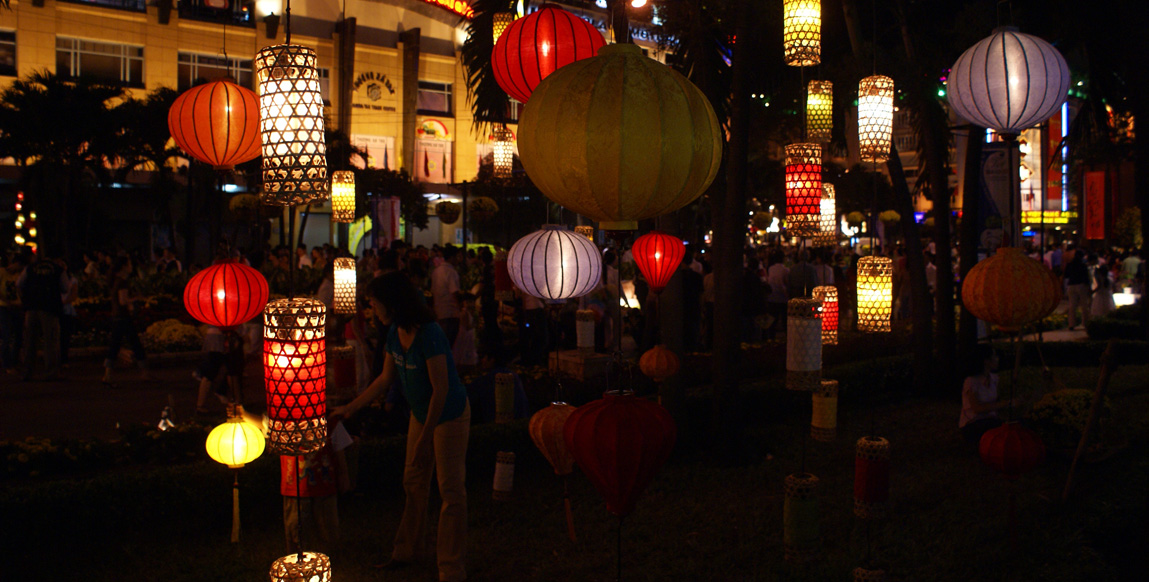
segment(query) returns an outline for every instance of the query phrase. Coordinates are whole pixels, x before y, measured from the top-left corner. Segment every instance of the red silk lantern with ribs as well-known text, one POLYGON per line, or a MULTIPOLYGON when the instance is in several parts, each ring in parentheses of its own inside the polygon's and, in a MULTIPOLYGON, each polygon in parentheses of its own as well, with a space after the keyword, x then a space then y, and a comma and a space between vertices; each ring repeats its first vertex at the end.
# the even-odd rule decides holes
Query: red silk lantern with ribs
POLYGON ((261 150, 258 98, 254 92, 227 80, 218 80, 188 89, 174 101, 169 111, 168 122, 170 133, 182 150, 199 161, 212 165, 216 170, 228 170, 237 165, 259 157, 261 150))
POLYGON ((984 462, 1010 479, 1014 479, 1034 468, 1045 459, 1045 447, 1040 438, 1032 431, 1015 422, 1007 422, 1000 426, 989 430, 982 436, 979 445, 979 454, 984 462))
POLYGON ((650 290, 656 294, 661 292, 666 286, 681 262, 685 254, 685 247, 681 238, 655 231, 637 238, 632 247, 632 254, 637 265, 650 286, 650 290))
POLYGON ((594 56, 606 44, 600 32, 588 22, 554 5, 543 4, 536 12, 517 20, 499 37, 491 57, 494 75, 498 84, 508 95, 525 104, 536 86, 553 71, 572 62, 594 56))
POLYGON ((260 314, 268 300, 269 292, 268 283, 259 271, 232 260, 219 262, 200 271, 189 280, 184 291, 184 304, 190 315, 199 321, 222 329, 233 328, 243 324, 260 314))

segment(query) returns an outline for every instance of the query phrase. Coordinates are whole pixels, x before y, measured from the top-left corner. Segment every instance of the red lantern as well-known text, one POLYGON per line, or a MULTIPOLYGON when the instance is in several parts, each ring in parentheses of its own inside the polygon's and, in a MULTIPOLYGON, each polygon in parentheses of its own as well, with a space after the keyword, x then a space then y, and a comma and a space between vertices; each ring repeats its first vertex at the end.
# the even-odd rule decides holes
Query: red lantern
POLYGON ((647 281, 652 292, 660 293, 666 286, 681 262, 685 254, 685 246, 681 239, 658 231, 654 231, 636 239, 632 247, 632 254, 639 269, 647 281))
POLYGON ((962 285, 963 306, 980 319, 995 324, 1004 330, 1015 331, 1026 325, 1042 319, 1055 309, 1061 298, 1061 286, 1052 273, 1045 265, 1025 255, 1021 248, 1002 247, 991 257, 978 263, 968 273, 962 285))
POLYGON ((815 143, 799 143, 786 146, 785 190, 786 202, 786 230, 795 236, 808 237, 816 235, 820 231, 821 209, 821 198, 823 193, 822 176, 822 145, 815 143))
POLYGON ((491 57, 494 75, 498 84, 508 95, 525 104, 536 86, 553 71, 572 62, 594 56, 606 44, 601 34, 588 22, 556 6, 543 4, 539 10, 514 22, 499 38, 491 57))
POLYGON ((203 269, 189 280, 184 291, 184 304, 190 315, 203 323, 225 329, 239 326, 257 316, 267 303, 269 294, 268 283, 259 271, 232 260, 225 260, 203 269))
POLYGON ((982 436, 979 446, 979 453, 984 462, 1003 474, 1006 478, 1013 479, 1033 469, 1044 460, 1045 448, 1040 438, 1032 431, 1023 427, 1018 422, 1008 422, 998 427, 989 430, 982 436))
POLYGON ((568 450, 605 500, 607 509, 621 518, 632 512, 639 497, 668 458, 676 440, 676 427, 668 412, 657 404, 629 393, 623 394, 612 392, 577 409, 569 417, 564 428, 564 437, 568 450))
POLYGON ((190 89, 176 98, 169 111, 168 122, 170 133, 182 150, 199 161, 212 165, 216 170, 228 170, 239 164, 255 159, 261 152, 258 99, 255 93, 228 80, 217 80, 190 89))
POLYGON ((326 402, 326 306, 320 301, 309 298, 278 299, 269 303, 264 311, 264 367, 269 427, 266 444, 270 451, 283 455, 302 455, 320 449, 327 441, 326 402))

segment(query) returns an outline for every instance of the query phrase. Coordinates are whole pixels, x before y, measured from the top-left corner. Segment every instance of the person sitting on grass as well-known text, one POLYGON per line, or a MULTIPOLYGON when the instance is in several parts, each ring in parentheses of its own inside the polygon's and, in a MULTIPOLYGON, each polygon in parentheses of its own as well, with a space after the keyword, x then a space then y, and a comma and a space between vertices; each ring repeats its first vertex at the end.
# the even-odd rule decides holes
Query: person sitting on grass
POLYGON ((472 404, 472 416, 474 424, 496 422, 496 375, 501 373, 512 374, 514 384, 514 396, 513 415, 515 419, 527 418, 529 414, 528 400, 520 377, 507 367, 509 358, 506 351, 501 345, 484 345, 479 346, 479 368, 485 373, 473 381, 467 386, 469 400, 472 404))
POLYGON ((1015 404, 1015 400, 998 400, 999 377, 996 373, 998 365, 998 357, 996 351, 988 344, 978 344, 971 355, 969 372, 963 384, 962 395, 962 408, 959 419, 959 427, 966 442, 976 446, 984 433, 1003 424, 996 411, 1015 404))

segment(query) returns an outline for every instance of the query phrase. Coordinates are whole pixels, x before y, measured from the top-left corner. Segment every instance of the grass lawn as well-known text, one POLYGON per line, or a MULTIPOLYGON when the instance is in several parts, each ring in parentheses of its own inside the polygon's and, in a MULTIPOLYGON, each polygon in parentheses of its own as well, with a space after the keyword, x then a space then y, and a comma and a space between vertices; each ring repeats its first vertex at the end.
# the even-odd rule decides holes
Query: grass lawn
MULTIPOLYGON (((677 451, 622 526, 623 580, 845 580, 871 549, 876 562, 887 567, 895 581, 1143 580, 1149 547, 1149 365, 1119 368, 1110 387, 1113 415, 1105 430, 1121 430, 1130 443, 1108 459, 1080 467, 1075 495, 1067 505, 1059 501, 1069 462, 1057 453, 1035 471, 1011 484, 982 464, 957 434, 958 402, 917 399, 840 411, 838 440, 825 444, 802 438, 808 428, 810 397, 772 389, 765 401, 783 411, 747 410, 750 417, 772 420, 750 423, 744 446, 756 460, 742 467, 722 467, 710 460, 693 432, 680 433, 677 451), (806 470, 820 477, 822 555, 806 565, 792 566, 782 562, 783 477, 800 470, 804 439, 806 470), (852 516, 854 443, 872 424, 892 442, 893 468, 889 517, 868 525, 852 516), (1010 491, 1017 495, 1017 550, 1011 548, 1007 514, 1010 491)), ((242 542, 229 544, 231 471, 213 464, 125 468, 87 478, 0 483, 0 545, 5 553, 3 580, 266 580, 269 564, 284 553, 278 459, 266 456, 241 471, 243 522, 242 542)), ((472 580, 614 580, 618 520, 608 514, 596 492, 578 471, 569 479, 579 542, 566 539, 561 482, 531 444, 523 423, 476 428, 469 453, 469 572, 472 580), (517 452, 514 497, 502 503, 490 499, 496 450, 517 452)), ((333 555, 335 580, 435 580, 433 562, 384 576, 369 565, 387 553, 402 510, 401 441, 371 440, 361 446, 359 489, 340 498, 343 544, 333 555)), ((1055 368, 1056 376, 1069 387, 1094 387, 1097 368, 1055 368)), ((1022 395, 1038 384, 1037 369, 1024 368, 1022 395)))

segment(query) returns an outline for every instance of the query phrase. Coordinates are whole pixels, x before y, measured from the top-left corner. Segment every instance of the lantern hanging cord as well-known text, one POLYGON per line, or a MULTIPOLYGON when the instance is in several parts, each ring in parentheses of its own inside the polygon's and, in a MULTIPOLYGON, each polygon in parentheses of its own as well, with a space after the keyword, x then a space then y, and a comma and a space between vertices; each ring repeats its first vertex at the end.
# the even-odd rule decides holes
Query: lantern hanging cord
POLYGON ((622 570, 622 539, 621 532, 623 520, 624 518, 620 515, 616 538, 617 542, 617 580, 621 582, 622 570))
POLYGON ((872 44, 871 48, 872 64, 872 75, 876 75, 876 63, 877 41, 877 23, 876 12, 877 0, 875 0, 871 6, 872 8, 872 44))
POLYGON ((297 541, 298 563, 303 565, 304 561, 302 537, 303 529, 301 511, 302 499, 300 491, 300 481, 299 468, 300 456, 296 455, 294 465, 295 475, 293 476, 295 483, 295 488, 297 532, 297 541))
POLYGON ((878 209, 878 186, 877 181, 878 165, 876 161, 872 162, 872 209, 874 220, 871 227, 870 236, 871 256, 876 256, 875 235, 880 217, 878 209))
POLYGON ((291 4, 290 0, 286 0, 285 7, 285 44, 290 44, 291 38, 291 4))
POLYGON ((1007 21, 1007 25, 1012 26, 1013 24, 1013 19, 1012 0, 999 0, 996 7, 996 16, 998 23, 998 27, 1002 26, 1001 19, 1001 10, 1003 5, 1006 5, 1008 17, 1007 21))
POLYGON ((294 298, 294 283, 296 264, 299 260, 294 254, 293 246, 297 246, 295 239, 295 206, 288 206, 289 220, 289 263, 288 298, 294 298))

